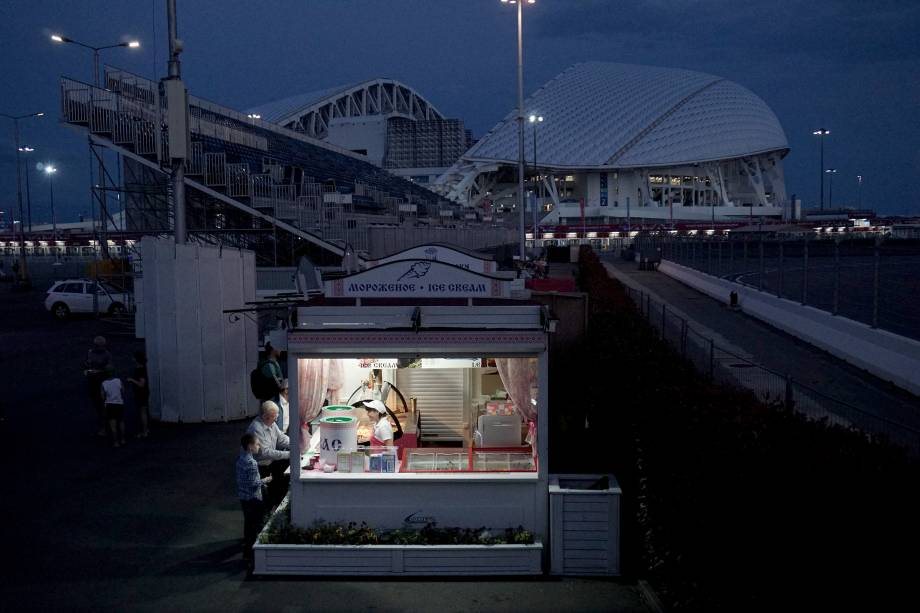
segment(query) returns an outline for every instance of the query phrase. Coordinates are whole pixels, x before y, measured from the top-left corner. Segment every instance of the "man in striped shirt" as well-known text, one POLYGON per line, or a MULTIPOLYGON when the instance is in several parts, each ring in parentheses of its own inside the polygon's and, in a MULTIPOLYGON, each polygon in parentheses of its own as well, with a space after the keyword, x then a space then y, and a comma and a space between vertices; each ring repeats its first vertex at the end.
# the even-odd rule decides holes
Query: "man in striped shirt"
POLYGON ((256 436, 248 432, 241 437, 241 449, 236 465, 236 478, 239 498, 241 502, 244 518, 244 559, 252 559, 252 548, 264 520, 265 508, 263 501, 263 488, 272 481, 272 476, 260 477, 258 465, 252 454, 259 453, 259 442, 256 436))

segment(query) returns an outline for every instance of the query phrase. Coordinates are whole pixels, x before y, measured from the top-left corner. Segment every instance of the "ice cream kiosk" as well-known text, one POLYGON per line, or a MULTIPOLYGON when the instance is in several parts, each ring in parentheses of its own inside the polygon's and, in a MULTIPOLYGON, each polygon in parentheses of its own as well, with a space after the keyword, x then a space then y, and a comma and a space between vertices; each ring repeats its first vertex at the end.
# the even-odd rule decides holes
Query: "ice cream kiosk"
MULTIPOLYGON (((547 387, 548 383, 547 341, 552 321, 545 307, 511 297, 517 290, 514 279, 482 273, 456 263, 405 258, 326 282, 325 297, 318 305, 295 308, 287 337, 288 371, 290 379, 292 467, 301 464, 291 475, 290 523, 305 528, 320 522, 364 523, 377 530, 407 529, 429 525, 498 531, 520 527, 535 535, 525 557, 516 555, 511 549, 489 549, 487 559, 475 548, 449 558, 425 546, 391 551, 382 546, 363 550, 380 574, 436 574, 439 559, 455 571, 440 574, 522 574, 543 572, 548 529, 547 387), (366 444, 374 427, 365 408, 372 400, 383 404, 395 440, 389 445, 366 444)), ((330 559, 311 549, 311 565, 330 559)))

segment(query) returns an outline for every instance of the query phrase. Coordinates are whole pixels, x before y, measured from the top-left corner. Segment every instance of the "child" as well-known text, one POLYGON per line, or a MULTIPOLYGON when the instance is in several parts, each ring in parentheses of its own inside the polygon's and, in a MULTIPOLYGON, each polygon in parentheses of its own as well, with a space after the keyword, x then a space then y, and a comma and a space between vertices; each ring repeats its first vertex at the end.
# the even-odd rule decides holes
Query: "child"
POLYGON ((236 474, 238 493, 244 517, 244 559, 252 559, 252 547, 262 526, 265 510, 263 499, 263 488, 272 481, 272 476, 260 477, 258 464, 252 455, 259 452, 259 441, 255 435, 248 432, 241 437, 241 449, 236 465, 236 474))
POLYGON ((121 379, 115 376, 113 367, 109 366, 105 371, 105 379, 101 385, 101 391, 104 404, 106 417, 113 440, 113 446, 117 448, 125 444, 124 404, 123 395, 123 385, 121 379))
POLYGON ((136 351, 134 355, 136 366, 132 377, 126 380, 132 385, 135 408, 138 413, 140 431, 139 431, 136 438, 146 438, 149 433, 148 420, 149 422, 149 385, 147 371, 147 360, 144 351, 136 351))

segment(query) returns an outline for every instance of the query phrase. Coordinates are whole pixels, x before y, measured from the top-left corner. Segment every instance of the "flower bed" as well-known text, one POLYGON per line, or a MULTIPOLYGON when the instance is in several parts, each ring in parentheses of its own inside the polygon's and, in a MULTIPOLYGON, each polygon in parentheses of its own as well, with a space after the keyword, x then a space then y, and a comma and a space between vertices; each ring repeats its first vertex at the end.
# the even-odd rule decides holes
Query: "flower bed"
POLYGON ((289 502, 286 498, 260 533, 255 548, 255 574, 342 575, 500 575, 537 574, 541 572, 542 544, 535 542, 532 534, 520 528, 495 532, 486 529, 444 528, 429 524, 420 529, 376 530, 364 524, 318 523, 307 528, 291 525, 289 502))

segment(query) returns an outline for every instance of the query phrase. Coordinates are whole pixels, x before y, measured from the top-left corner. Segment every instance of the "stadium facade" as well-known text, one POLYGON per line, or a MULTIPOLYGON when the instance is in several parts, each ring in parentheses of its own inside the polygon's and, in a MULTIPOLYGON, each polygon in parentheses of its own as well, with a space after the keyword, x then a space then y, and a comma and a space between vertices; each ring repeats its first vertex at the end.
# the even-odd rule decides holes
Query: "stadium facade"
POLYGON ((471 132, 465 129, 462 120, 445 118, 432 103, 406 84, 391 79, 379 78, 289 97, 250 109, 247 113, 302 134, 366 156, 370 162, 417 183, 426 184, 432 182, 449 168, 472 144, 471 132))
MULTIPOLYGON (((525 118, 534 113, 545 119, 535 127, 525 124, 525 153, 531 202, 539 201, 541 227, 621 224, 625 220, 658 225, 682 221, 742 221, 748 217, 781 217, 792 213, 784 182, 783 159, 790 149, 779 121, 764 101, 744 87, 720 77, 692 71, 611 63, 592 62, 574 65, 540 88, 525 103, 525 118)), ((510 209, 515 207, 518 142, 516 109, 502 120, 438 179, 434 188, 452 200, 469 207, 510 209)))

